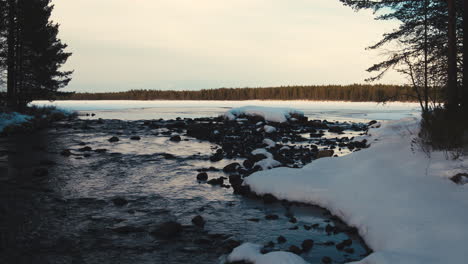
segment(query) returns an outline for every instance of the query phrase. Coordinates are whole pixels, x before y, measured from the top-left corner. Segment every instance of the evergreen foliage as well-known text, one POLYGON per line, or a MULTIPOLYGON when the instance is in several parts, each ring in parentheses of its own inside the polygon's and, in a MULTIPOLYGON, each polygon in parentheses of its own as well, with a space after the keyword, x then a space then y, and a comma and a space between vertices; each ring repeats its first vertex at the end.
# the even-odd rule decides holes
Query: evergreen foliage
POLYGON ((53 7, 50 0, 0 0, 0 19, 0 68, 2 74, 0 78, 4 83, 7 78, 8 105, 15 110, 21 110, 32 100, 42 98, 50 100, 55 99, 57 90, 67 85, 71 79, 72 71, 61 71, 60 68, 72 54, 64 51, 67 46, 58 37, 59 25, 52 22, 50 18, 53 7))
POLYGON ((355 84, 344 86, 337 85, 315 86, 290 86, 278 87, 256 88, 232 88, 206 89, 198 91, 143 90, 134 90, 123 92, 95 93, 78 93, 61 97, 59 99, 72 100, 327 100, 350 101, 381 101, 389 98, 393 101, 416 101, 416 96, 411 87, 407 86, 387 85, 368 85, 355 84))

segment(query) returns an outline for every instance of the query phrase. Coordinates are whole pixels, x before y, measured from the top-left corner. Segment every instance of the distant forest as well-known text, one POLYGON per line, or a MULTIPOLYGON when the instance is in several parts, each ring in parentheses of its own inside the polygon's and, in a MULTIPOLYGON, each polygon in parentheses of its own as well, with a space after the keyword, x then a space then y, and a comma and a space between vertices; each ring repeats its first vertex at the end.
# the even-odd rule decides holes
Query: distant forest
POLYGON ((197 91, 151 90, 133 90, 122 92, 94 93, 77 93, 63 94, 56 99, 61 100, 308 100, 363 101, 416 101, 415 93, 412 88, 408 86, 388 85, 367 85, 355 84, 345 86, 337 85, 315 86, 289 86, 277 87, 255 88, 230 88, 206 89, 197 91))

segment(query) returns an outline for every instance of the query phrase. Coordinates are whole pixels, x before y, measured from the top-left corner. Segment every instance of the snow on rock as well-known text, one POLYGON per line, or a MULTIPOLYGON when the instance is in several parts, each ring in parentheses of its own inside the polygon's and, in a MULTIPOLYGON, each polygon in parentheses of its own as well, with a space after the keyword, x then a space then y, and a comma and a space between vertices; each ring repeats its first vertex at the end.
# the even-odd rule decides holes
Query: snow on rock
POLYGON ((228 111, 224 115, 224 117, 230 120, 236 120, 240 116, 257 116, 264 117, 265 121, 281 123, 287 122, 291 117, 293 115, 304 116, 304 112, 291 108, 278 108, 274 107, 252 106, 243 106, 245 107, 234 108, 228 111))
POLYGON ((227 258, 228 262, 246 261, 251 262, 255 264, 308 264, 302 258, 292 253, 279 251, 277 252, 272 252, 265 254, 261 254, 260 251, 262 247, 260 245, 249 243, 244 243, 238 247, 233 250, 231 254, 227 258))
POLYGON ((3 132, 3 129, 8 126, 13 125, 18 125, 27 122, 32 119, 32 117, 27 115, 24 115, 14 112, 10 113, 0 113, 0 133, 3 132))
POLYGON ((276 146, 276 144, 273 140, 269 139, 264 139, 263 142, 263 144, 267 145, 268 148, 272 148, 276 146))
POLYGON ((343 157, 319 159, 301 169, 282 168, 254 173, 244 180, 255 193, 262 194, 270 193, 281 199, 315 204, 327 208, 334 214, 345 220, 350 225, 356 227, 361 235, 374 252, 363 260, 355 263, 370 264, 434 264, 445 263, 458 264, 467 263, 468 255, 466 248, 468 241, 468 187, 454 184, 447 178, 468 169, 468 162, 462 157, 457 160, 447 160, 443 152, 433 152, 429 156, 412 143, 412 139, 416 137, 419 127, 419 118, 409 118, 404 120, 384 122, 380 128, 370 128, 368 140, 371 144, 370 148, 343 157))
POLYGON ((273 154, 272 154, 265 149, 261 148, 260 149, 256 149, 250 153, 252 153, 252 155, 256 155, 261 154, 265 156, 266 158, 255 163, 253 167, 258 166, 262 168, 262 170, 268 170, 282 165, 281 163, 273 158, 273 154))
POLYGON ((264 131, 267 133, 272 133, 276 132, 276 128, 272 126, 266 125, 264 127, 264 131))

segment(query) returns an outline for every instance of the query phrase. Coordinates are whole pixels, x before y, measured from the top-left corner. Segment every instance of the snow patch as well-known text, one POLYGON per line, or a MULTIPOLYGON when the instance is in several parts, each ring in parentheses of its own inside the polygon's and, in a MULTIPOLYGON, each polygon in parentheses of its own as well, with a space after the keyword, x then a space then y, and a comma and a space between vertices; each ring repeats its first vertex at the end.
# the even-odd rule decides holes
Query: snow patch
POLYGON ((260 254, 261 247, 260 245, 249 243, 245 243, 240 246, 234 249, 232 253, 228 256, 227 260, 230 262, 242 261, 246 261, 251 262, 255 264, 308 264, 302 258, 292 253, 279 251, 275 252, 271 252, 266 254, 260 254))
POLYGON ((468 241, 468 188, 454 184, 447 178, 463 171, 468 171, 468 163, 463 156, 457 160, 447 160, 443 152, 432 152, 429 156, 412 143, 412 139, 416 137, 419 129, 419 118, 408 118, 401 120, 380 123, 380 128, 370 128, 368 140, 372 146, 350 155, 329 159, 319 159, 301 169, 281 168, 257 172, 244 180, 256 194, 271 194, 280 199, 314 204, 327 208, 334 214, 345 220, 349 225, 356 227, 361 235, 374 252, 363 260, 355 263, 370 264, 389 264, 394 263, 417 264, 464 263, 468 260, 468 252, 466 248, 468 241))
POLYGON ((267 133, 272 133, 276 132, 276 128, 272 126, 266 125, 264 127, 264 131, 267 133))
POLYGON ((264 142, 262 143, 267 145, 267 148, 272 148, 276 146, 276 144, 273 140, 269 139, 265 139, 262 141, 264 142))
POLYGON ((236 120, 240 116, 258 116, 263 117, 267 121, 272 122, 283 123, 288 121, 291 117, 291 115, 295 115, 304 116, 304 112, 291 108, 278 108, 274 107, 252 106, 243 106, 245 107, 234 108, 228 111, 224 115, 224 117, 230 120, 236 120))

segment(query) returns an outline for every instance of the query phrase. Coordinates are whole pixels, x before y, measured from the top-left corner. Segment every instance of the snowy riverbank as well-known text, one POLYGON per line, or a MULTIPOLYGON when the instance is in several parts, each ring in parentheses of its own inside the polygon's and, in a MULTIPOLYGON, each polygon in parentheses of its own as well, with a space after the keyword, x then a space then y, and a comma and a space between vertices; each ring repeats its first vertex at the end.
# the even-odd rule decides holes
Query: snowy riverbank
MULTIPOLYGON (((417 118, 409 118, 396 121, 384 122, 381 127, 370 129, 368 139, 372 146, 351 155, 335 158, 326 158, 315 161, 301 169, 279 168, 267 171, 260 171, 246 178, 245 182, 258 194, 272 194, 278 198, 314 204, 324 207, 356 228, 375 253, 356 263, 377 264, 411 263, 412 264, 465 263, 468 258, 466 247, 468 240, 468 186, 455 184, 447 178, 468 170, 468 160, 462 156, 455 160, 446 158, 446 154, 441 152, 424 153, 413 141, 417 134, 419 122, 417 118)), ((261 264, 264 257, 251 245, 247 244, 231 253, 230 260, 235 261, 242 259, 261 264)), ((281 261, 279 257, 275 263, 299 263, 295 257, 293 262, 281 261)))

